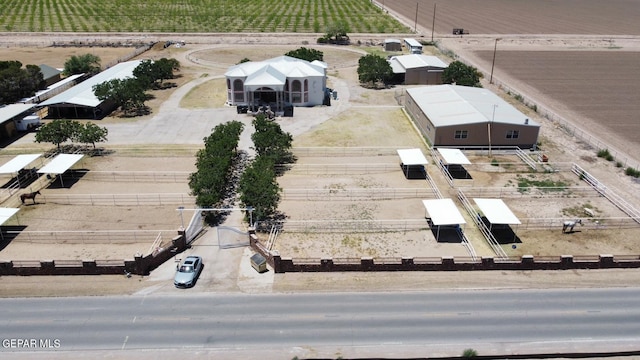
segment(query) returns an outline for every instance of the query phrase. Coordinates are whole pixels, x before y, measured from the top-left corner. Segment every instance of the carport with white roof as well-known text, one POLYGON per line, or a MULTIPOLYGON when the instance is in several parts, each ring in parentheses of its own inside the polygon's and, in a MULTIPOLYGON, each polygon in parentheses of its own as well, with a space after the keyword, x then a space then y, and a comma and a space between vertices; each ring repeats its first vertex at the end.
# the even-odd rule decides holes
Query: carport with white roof
POLYGON ((398 149, 397 152, 400 158, 401 163, 401 167, 407 179, 415 179, 413 178, 426 179, 426 171, 425 167, 428 163, 428 161, 420 149, 416 148, 412 149, 398 149))
POLYGON ((22 176, 19 176, 21 172, 25 167, 30 164, 41 156, 43 154, 21 154, 23 155, 18 155, 0 167, 0 174, 17 174, 18 176, 16 176, 19 185, 22 186, 21 181, 22 176))
POLYGON ((464 167, 463 165, 467 165, 471 164, 468 158, 464 155, 460 149, 454 148, 436 148, 439 154, 441 159, 441 166, 448 172, 452 179, 471 179, 472 177, 464 167))
MULTIPOLYGON (((0 208, 0 225, 4 225, 7 221, 19 211, 19 208, 0 208)), ((4 236, 1 230, 0 232, 0 237, 3 241, 4 240, 4 236)))
POLYGON ((59 175, 61 182, 61 184, 64 188, 63 178, 63 174, 74 165, 81 160, 84 155, 80 154, 57 154, 51 161, 38 171, 38 173, 45 174, 52 174, 59 175))
POLYGON ((437 241, 440 241, 441 226, 449 227, 455 231, 455 234, 450 234, 447 232, 446 238, 450 238, 455 237, 457 242, 462 242, 461 236, 462 230, 459 225, 466 224, 465 219, 459 211, 452 199, 429 199, 422 201, 429 219, 430 226, 437 226, 435 236, 437 241))
POLYGON ((511 237, 512 242, 521 242, 514 232, 511 228, 511 225, 517 225, 521 224, 520 220, 517 217, 501 199, 474 198, 473 200, 477 205, 484 216, 482 220, 488 222, 490 232, 491 232, 499 243, 503 240, 503 242, 511 237))

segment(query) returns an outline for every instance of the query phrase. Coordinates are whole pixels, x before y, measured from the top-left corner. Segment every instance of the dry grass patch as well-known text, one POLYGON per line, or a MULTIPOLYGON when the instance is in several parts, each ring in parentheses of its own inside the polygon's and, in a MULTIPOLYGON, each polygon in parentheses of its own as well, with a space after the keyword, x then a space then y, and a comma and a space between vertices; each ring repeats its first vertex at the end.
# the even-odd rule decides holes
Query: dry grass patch
POLYGON ((197 86, 192 89, 184 96, 180 102, 180 108, 216 108, 223 107, 227 98, 225 81, 224 77, 219 79, 213 79, 197 86))
POLYGON ((294 146, 305 147, 323 146, 328 147, 366 147, 370 146, 383 147, 395 146, 410 147, 422 147, 423 143, 420 137, 404 114, 400 109, 372 109, 358 108, 343 113, 324 122, 311 132, 300 135, 294 139, 294 146))

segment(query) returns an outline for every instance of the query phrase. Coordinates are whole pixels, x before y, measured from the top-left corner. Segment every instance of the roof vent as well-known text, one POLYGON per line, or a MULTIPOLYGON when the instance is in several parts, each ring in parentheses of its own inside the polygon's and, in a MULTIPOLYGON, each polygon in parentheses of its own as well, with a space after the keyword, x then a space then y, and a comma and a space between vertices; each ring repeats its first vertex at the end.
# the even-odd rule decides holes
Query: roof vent
POLYGON ((525 125, 529 123, 529 119, 527 118, 526 117, 524 124, 525 122, 525 125))

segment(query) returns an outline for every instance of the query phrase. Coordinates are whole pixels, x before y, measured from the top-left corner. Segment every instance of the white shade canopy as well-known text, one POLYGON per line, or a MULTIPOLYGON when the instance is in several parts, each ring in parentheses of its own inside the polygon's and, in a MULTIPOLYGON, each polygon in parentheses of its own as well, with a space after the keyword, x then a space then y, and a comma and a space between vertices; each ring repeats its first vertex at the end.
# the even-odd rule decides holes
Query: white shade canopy
POLYGON ((62 174, 70 168, 85 155, 79 154, 58 154, 46 165, 38 171, 38 173, 47 174, 62 174))
POLYGON ((402 164, 407 165, 423 165, 428 164, 428 161, 423 154, 421 150, 416 148, 417 149, 398 149, 397 152, 400 157, 402 164))
POLYGON ((467 165, 471 163, 465 155, 459 149, 447 148, 437 148, 438 153, 439 152, 445 163, 450 164, 467 165))
POLYGON ((521 223, 517 217, 512 212, 504 202, 500 199, 493 199, 473 198, 474 201, 478 206, 482 212, 486 217, 492 224, 505 224, 516 225, 521 223))
POLYGON ((431 220, 434 225, 446 225, 465 224, 466 222, 462 215, 454 203, 452 199, 431 199, 427 200, 422 200, 426 210, 430 216, 431 220))
POLYGON ((24 154, 22 155, 18 155, 11 160, 0 167, 0 174, 8 174, 15 173, 22 169, 35 160, 43 154, 24 154))
POLYGON ((4 224, 5 222, 19 211, 19 208, 0 208, 0 225, 4 224))

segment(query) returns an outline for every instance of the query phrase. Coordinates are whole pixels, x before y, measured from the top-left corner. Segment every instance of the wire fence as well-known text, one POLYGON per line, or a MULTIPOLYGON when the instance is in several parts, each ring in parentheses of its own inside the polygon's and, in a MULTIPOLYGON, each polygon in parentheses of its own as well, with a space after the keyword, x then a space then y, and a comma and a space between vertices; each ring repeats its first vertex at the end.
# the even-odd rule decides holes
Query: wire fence
POLYGON ((296 147, 291 150, 296 157, 325 157, 336 156, 347 157, 352 156, 356 157, 363 156, 397 156, 397 150, 403 148, 395 147, 296 147))
POLYGON ((77 175, 84 180, 107 182, 139 182, 156 183, 161 182, 184 183, 189 181, 190 172, 176 172, 166 171, 162 172, 142 171, 76 171, 77 175))
MULTIPOLYGON (((409 219, 407 220, 313 220, 287 221, 281 222, 276 225, 284 231, 291 233, 372 233, 401 232, 430 230, 429 226, 425 220, 413 220, 409 219)), ((268 225, 274 225, 273 223, 268 225)))
POLYGON ((153 244, 160 235, 163 239, 159 246, 176 236, 176 230, 96 230, 94 231, 7 231, 5 234, 16 237, 11 242, 22 243, 47 244, 82 244, 86 245, 109 244, 135 244, 140 243, 153 244))
POLYGON ((112 206, 150 206, 173 205, 191 205, 195 204, 195 197, 185 193, 157 193, 153 194, 66 194, 52 194, 42 195, 41 199, 45 202, 66 205, 112 206))
POLYGON ((385 173, 397 171, 400 169, 399 163, 369 163, 367 164, 305 164, 283 165, 277 165, 276 169, 280 171, 286 170, 287 174, 298 175, 351 175, 366 174, 385 173))
POLYGON ((333 189, 283 189, 281 197, 284 200, 288 200, 325 201, 343 201, 348 200, 371 201, 421 198, 426 199, 435 197, 433 189, 429 188, 368 188, 364 189, 356 188, 335 188, 333 189))

